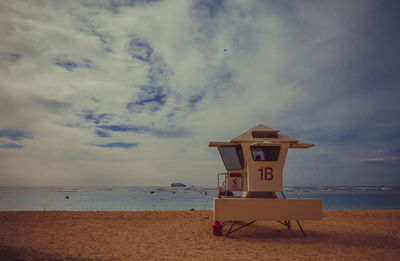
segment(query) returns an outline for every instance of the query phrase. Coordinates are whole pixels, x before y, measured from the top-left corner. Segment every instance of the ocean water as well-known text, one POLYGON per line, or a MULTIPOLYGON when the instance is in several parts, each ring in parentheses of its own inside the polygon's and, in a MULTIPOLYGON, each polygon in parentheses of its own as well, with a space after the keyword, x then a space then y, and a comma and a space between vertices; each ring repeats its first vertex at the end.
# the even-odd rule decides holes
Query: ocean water
MULTIPOLYGON (((213 206, 213 199, 217 194, 217 187, 197 187, 193 186, 182 188, 160 187, 38 187, 8 187, 2 186, 0 190, 0 211, 21 210, 42 210, 95 211, 129 211, 152 210, 188 210, 192 208, 199 210, 211 210, 213 206)), ((400 209, 400 187, 285 187, 284 191, 287 198, 319 198, 323 200, 323 210, 338 209, 349 210, 366 209, 400 209)))

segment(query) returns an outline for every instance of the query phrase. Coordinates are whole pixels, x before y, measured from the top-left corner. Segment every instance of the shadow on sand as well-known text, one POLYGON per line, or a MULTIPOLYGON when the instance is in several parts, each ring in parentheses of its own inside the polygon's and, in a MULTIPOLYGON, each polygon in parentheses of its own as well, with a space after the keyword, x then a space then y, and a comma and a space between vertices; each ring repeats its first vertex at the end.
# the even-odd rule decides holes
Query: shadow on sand
POLYGON ((39 252, 34 250, 12 247, 8 246, 0 245, 0 260, 8 260, 12 261, 19 260, 17 261, 34 260, 68 260, 75 261, 88 260, 86 259, 82 259, 60 255, 54 254, 51 255, 43 252, 39 252))

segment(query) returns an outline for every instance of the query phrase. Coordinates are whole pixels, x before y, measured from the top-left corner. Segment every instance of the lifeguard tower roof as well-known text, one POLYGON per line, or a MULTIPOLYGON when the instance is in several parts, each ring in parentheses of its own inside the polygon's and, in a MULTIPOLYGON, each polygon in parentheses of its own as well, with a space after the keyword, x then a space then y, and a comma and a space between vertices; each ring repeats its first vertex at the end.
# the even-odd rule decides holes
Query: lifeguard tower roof
POLYGON ((227 145, 232 145, 237 144, 243 142, 253 142, 277 144, 288 143, 290 144, 290 148, 307 148, 312 147, 316 144, 306 143, 299 143, 299 140, 292 137, 277 130, 271 128, 265 125, 261 124, 253 128, 232 139, 228 142, 210 142, 208 147, 215 147, 227 145))

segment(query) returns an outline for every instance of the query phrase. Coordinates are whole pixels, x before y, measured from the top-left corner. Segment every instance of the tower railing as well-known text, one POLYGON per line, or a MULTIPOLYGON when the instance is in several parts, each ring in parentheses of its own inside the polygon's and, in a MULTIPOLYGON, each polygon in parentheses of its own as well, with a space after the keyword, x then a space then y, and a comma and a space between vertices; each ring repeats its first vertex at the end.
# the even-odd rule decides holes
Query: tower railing
POLYGON ((218 198, 221 198, 222 196, 226 196, 228 195, 227 186, 227 174, 229 173, 219 173, 217 174, 218 192, 218 198))

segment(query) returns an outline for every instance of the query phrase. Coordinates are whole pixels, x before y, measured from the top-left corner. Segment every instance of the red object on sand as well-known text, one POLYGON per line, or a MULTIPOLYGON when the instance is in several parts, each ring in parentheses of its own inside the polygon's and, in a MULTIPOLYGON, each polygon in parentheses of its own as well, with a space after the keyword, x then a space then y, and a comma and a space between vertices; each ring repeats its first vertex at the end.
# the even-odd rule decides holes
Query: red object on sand
POLYGON ((222 228, 219 222, 220 221, 215 221, 213 225, 213 235, 216 236, 222 236, 222 228))

